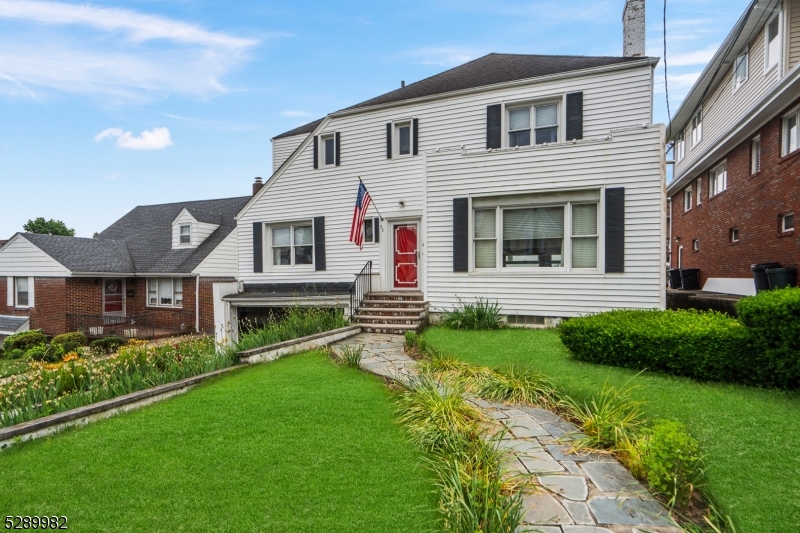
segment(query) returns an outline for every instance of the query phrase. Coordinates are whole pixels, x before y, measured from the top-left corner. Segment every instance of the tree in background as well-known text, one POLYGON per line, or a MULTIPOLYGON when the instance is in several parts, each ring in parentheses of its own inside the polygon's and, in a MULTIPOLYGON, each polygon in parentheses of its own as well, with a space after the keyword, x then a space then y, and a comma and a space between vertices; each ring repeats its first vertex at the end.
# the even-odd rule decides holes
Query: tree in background
POLYGON ((43 217, 39 217, 33 220, 28 220, 28 222, 23 225, 23 228, 26 232, 40 234, 57 235, 75 237, 75 230, 67 227, 63 221, 51 219, 47 220, 43 217))

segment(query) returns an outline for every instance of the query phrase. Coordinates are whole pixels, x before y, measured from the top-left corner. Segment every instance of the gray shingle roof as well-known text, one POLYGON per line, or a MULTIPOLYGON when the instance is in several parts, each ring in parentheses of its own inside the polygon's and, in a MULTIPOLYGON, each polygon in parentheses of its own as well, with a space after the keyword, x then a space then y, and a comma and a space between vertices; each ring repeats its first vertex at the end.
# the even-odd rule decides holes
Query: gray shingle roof
POLYGON ((236 228, 235 216, 251 197, 247 197, 185 202, 136 207, 99 234, 95 239, 23 233, 23 236, 74 273, 157 273, 170 274, 189 273, 236 228), (172 249, 172 222, 185 207, 199 222, 216 224, 220 226, 198 246, 194 248, 172 249))
MULTIPOLYGON (((634 61, 642 61, 642 57, 541 55, 491 53, 449 70, 346 108, 342 111, 390 103, 502 83, 634 61)), ((315 121, 276 136, 274 139, 313 132, 322 119, 315 121)))
POLYGON ((0 315, 0 333, 14 333, 28 321, 30 317, 24 316, 16 316, 0 315))

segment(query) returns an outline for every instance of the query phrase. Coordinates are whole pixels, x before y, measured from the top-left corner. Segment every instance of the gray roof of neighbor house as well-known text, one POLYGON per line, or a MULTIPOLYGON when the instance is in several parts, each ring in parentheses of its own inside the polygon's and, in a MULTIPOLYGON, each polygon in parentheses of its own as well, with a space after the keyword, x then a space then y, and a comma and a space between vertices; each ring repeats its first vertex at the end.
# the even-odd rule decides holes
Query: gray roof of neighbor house
POLYGON ((189 273, 236 228, 235 216, 251 197, 247 197, 184 202, 137 207, 115 222, 93 239, 24 233, 23 236, 74 273, 104 273, 175 274, 189 273), (172 222, 184 208, 199 222, 220 225, 198 247, 172 249, 172 222))
POLYGON ((25 316, 16 316, 0 315, 0 333, 14 333, 27 322, 29 321, 29 317, 25 316))
MULTIPOLYGON (((346 108, 340 111, 346 111, 378 105, 386 104, 462 90, 574 71, 646 59, 641 57, 543 55, 491 53, 441 73, 346 108)), ((311 133, 323 119, 315 121, 278 135, 273 139, 311 133)))

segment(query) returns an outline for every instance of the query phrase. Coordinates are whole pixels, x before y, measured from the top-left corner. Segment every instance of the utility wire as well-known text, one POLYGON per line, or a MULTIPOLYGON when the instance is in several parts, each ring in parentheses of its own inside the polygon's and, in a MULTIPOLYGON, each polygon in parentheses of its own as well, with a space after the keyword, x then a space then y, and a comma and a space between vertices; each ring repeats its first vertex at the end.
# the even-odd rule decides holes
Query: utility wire
MULTIPOLYGON (((667 68, 667 51, 666 28, 666 18, 667 0, 664 0, 663 5, 663 50, 664 72, 664 76, 666 100, 666 104, 668 116, 668 125, 666 138, 669 139, 671 135, 671 117, 668 87, 667 68)), ((671 149, 671 146, 668 151, 671 149)))

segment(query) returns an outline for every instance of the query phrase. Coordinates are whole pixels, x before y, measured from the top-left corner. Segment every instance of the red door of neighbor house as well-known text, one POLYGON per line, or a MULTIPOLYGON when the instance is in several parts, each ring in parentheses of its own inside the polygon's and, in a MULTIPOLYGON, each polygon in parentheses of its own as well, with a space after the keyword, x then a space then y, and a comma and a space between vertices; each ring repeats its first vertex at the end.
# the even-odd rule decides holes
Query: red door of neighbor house
POLYGON ((103 280, 103 314, 107 316, 125 316, 124 293, 124 280, 120 278, 108 278, 103 280))
POLYGON ((418 227, 416 223, 400 224, 394 226, 394 288, 418 288, 418 261, 419 257, 418 248, 418 227))

